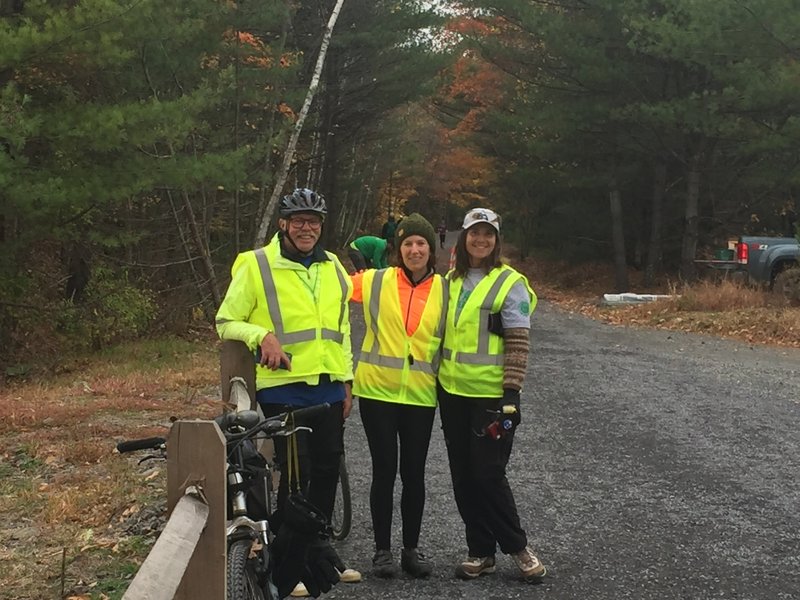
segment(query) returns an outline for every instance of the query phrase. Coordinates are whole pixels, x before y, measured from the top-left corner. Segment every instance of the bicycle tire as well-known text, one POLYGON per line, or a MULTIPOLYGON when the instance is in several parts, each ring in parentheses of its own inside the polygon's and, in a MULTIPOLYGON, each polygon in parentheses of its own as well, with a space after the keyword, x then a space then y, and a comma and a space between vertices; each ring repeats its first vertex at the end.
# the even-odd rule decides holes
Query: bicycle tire
POLYGON ((271 600, 265 593, 263 588, 259 584, 256 569, 258 558, 250 558, 253 541, 248 538, 234 541, 229 547, 227 557, 227 600, 271 600))
POLYGON ((331 521, 332 529, 332 536, 334 540, 343 540, 349 535, 352 525, 352 507, 351 492, 348 472, 346 466, 345 455, 341 456, 339 470, 339 479, 337 485, 336 498, 331 521))

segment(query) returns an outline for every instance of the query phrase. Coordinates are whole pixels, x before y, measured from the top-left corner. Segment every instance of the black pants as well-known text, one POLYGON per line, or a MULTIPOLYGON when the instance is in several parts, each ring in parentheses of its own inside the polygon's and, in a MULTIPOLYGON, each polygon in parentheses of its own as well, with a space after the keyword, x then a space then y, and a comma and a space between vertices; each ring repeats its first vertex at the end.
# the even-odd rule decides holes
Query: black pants
POLYGON ((398 467, 398 439, 400 475, 402 484, 401 509, 403 547, 411 549, 418 546, 425 501, 425 467, 435 412, 435 408, 412 406, 383 401, 359 398, 359 409, 369 446, 372 462, 372 481, 370 491, 370 504, 376 550, 391 550, 391 528, 393 509, 394 488, 398 467))
POLYGON ((354 266, 355 272, 359 272, 367 269, 371 267, 371 260, 367 259, 361 252, 352 248, 348 248, 348 255, 350 259, 354 266))
MULTIPOLYGON (((331 405, 330 409, 313 421, 303 424, 312 428, 314 432, 301 431, 297 433, 298 455, 300 466, 300 482, 301 490, 309 501, 322 511, 329 519, 332 515, 338 481, 340 460, 343 453, 343 403, 339 402, 331 405)), ((273 438, 275 449, 275 461, 278 465, 281 473, 277 504, 278 512, 282 508, 288 495, 287 438, 283 437, 273 438)), ((261 407, 266 417, 273 416, 291 410, 290 406, 263 403, 261 407)))
POLYGON ((526 533, 521 527, 513 494, 506 476, 506 469, 513 444, 513 431, 498 440, 480 435, 487 424, 496 417, 486 411, 498 406, 498 399, 478 399, 452 395, 439 387, 438 396, 442 426, 447 448, 455 499, 465 527, 469 555, 477 557, 493 556, 498 545, 503 553, 510 554, 524 549, 527 544, 526 533))

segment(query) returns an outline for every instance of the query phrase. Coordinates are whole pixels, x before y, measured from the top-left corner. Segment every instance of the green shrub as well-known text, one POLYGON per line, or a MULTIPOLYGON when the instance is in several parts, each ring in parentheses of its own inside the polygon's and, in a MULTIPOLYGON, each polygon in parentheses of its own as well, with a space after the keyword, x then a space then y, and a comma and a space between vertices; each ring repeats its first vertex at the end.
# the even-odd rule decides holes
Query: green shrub
POLYGON ((156 315, 156 308, 151 291, 137 287, 129 281, 127 271, 115 272, 103 265, 93 268, 91 279, 87 287, 84 300, 79 305, 65 300, 60 312, 59 329, 64 335, 74 341, 77 346, 83 349, 97 350, 123 339, 135 338, 145 333, 156 315))

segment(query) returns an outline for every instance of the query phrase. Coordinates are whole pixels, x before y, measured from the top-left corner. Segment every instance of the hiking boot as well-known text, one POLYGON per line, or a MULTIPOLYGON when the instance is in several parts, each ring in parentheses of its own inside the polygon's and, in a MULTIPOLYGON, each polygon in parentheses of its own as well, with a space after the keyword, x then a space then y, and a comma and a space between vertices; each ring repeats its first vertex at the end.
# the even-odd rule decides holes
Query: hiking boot
POLYGON ((495 556, 483 557, 472 557, 470 556, 457 566, 455 570, 456 577, 466 580, 473 579, 485 574, 490 574, 495 572, 495 556))
POLYGON ((396 568, 391 551, 387 550, 377 550, 373 558, 373 574, 380 578, 392 578, 396 576, 396 568))
POLYGON ((408 549, 404 548, 401 553, 401 569, 415 578, 425 578, 432 574, 432 565, 418 549, 408 549))
POLYGON ((526 546, 524 549, 511 555, 514 561, 520 570, 524 579, 530 582, 536 582, 541 580, 546 574, 546 569, 535 555, 530 547, 526 546))
POLYGON ((340 573, 340 582, 347 583, 357 583, 362 581, 362 576, 360 572, 351 568, 347 568, 340 573))

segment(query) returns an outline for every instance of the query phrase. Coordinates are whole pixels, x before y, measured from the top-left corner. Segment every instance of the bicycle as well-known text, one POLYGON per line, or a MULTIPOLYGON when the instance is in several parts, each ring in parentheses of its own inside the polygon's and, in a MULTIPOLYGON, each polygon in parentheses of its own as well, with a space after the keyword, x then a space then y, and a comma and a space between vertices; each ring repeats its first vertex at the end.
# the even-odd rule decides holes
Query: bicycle
MULTIPOLYGON (((272 538, 268 517, 271 512, 270 493, 272 474, 269 462, 256 450, 256 440, 270 439, 274 437, 294 435, 297 431, 310 429, 299 424, 328 409, 330 405, 322 404, 285 413, 266 419, 250 409, 225 413, 215 419, 226 439, 227 469, 227 514, 226 527, 227 549, 227 599, 232 600, 279 600, 279 595, 271 576, 270 549, 272 538), (262 493, 265 504, 261 506, 262 493)), ((152 450, 158 453, 144 456, 140 461, 166 458, 166 439, 161 437, 145 438, 117 443, 117 450, 121 453, 143 450, 152 450)))
MULTIPOLYGON (((339 471, 334 508, 331 518, 332 539, 339 541, 346 539, 352 529, 352 503, 350 482, 344 453, 340 460, 339 471)), ((235 376, 229 378, 229 392, 228 403, 237 410, 245 410, 253 405, 253 400, 248 392, 247 382, 241 377, 235 376)), ((280 471, 271 459, 271 451, 261 451, 266 455, 272 472, 276 475, 271 478, 268 496, 268 508, 271 512, 275 503, 275 496, 279 483, 280 471)), ((256 409, 260 414, 260 409, 256 404, 256 409)))

